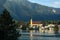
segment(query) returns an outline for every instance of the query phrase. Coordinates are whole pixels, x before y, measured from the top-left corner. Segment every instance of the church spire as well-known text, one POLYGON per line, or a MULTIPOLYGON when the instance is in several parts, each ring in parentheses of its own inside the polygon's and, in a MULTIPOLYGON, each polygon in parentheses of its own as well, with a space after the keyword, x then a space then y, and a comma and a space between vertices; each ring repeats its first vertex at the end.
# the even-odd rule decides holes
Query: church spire
POLYGON ((32 27, 32 18, 30 18, 30 27, 32 27))

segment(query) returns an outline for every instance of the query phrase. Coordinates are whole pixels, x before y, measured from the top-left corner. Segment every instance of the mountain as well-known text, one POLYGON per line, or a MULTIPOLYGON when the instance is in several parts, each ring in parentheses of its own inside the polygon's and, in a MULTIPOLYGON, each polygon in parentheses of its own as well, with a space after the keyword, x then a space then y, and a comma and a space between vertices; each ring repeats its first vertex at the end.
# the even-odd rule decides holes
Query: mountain
POLYGON ((39 20, 60 20, 60 8, 57 8, 49 7, 35 3, 32 3, 27 0, 8 0, 4 3, 3 7, 4 5, 4 9, 5 7, 10 13, 13 18, 18 20, 19 21, 29 21, 30 16, 33 20, 41 21, 39 20))
POLYGON ((0 0, 0 14, 1 14, 4 8, 3 6, 4 4, 7 0, 0 0))

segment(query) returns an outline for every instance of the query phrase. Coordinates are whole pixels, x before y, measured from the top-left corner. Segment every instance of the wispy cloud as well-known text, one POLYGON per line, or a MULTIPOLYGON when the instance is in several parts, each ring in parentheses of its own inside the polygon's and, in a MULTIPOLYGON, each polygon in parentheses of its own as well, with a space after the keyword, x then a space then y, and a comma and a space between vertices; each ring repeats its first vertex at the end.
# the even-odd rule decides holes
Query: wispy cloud
POLYGON ((60 7, 60 2, 53 2, 54 7, 60 7))
POLYGON ((29 1, 37 3, 48 6, 53 7, 60 8, 60 0, 29 0, 29 1))

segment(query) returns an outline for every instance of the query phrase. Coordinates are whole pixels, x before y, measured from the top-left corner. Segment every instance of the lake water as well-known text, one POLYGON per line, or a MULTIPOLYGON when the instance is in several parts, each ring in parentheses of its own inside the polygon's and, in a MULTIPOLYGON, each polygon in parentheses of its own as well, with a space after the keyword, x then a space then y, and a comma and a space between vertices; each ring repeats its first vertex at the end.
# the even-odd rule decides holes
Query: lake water
POLYGON ((36 30, 20 30, 19 28, 20 33, 18 33, 22 35, 19 37, 18 36, 18 40, 60 40, 60 32, 59 34, 57 30, 57 32, 50 30, 38 30, 40 31, 36 30))

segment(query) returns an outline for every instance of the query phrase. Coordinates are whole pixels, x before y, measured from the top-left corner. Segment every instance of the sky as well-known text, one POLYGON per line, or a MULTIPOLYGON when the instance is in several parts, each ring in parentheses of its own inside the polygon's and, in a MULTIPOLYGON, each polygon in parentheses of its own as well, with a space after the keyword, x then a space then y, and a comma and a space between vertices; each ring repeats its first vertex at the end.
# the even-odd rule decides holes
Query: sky
POLYGON ((60 0, 27 0, 34 3, 36 3, 47 6, 51 7, 60 8, 60 0))

